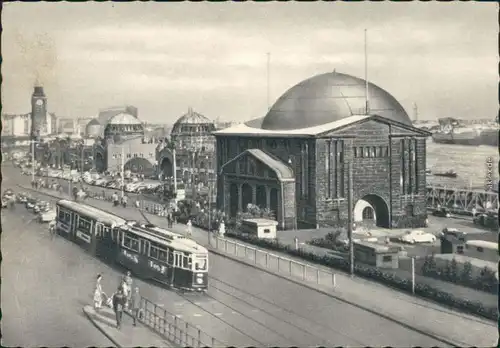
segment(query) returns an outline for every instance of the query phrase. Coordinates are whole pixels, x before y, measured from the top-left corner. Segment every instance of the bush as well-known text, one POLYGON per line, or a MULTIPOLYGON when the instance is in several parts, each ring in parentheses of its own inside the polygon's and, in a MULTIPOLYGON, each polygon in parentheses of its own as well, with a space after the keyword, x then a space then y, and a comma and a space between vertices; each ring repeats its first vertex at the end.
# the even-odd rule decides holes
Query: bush
MULTIPOLYGON (((297 250, 274 240, 259 239, 253 236, 245 236, 235 233, 231 230, 226 233, 227 236, 247 242, 263 248, 280 251, 299 257, 308 261, 344 271, 349 271, 349 263, 347 260, 335 258, 328 256, 321 256, 301 249, 297 250)), ((415 286, 415 293, 420 296, 443 304, 458 309, 492 320, 497 320, 498 316, 497 308, 487 307, 481 303, 459 298, 425 284, 416 283, 415 286)), ((411 292, 411 282, 407 279, 399 277, 393 273, 384 271, 367 265, 356 264, 354 268, 355 273, 359 276, 382 283, 407 292, 411 292)), ((426 258, 423 268, 428 272, 438 274, 434 257, 431 255, 426 258)), ((489 269, 485 269, 483 273, 483 279, 490 279, 489 269)), ((450 277, 453 273, 453 262, 450 262, 450 277)))

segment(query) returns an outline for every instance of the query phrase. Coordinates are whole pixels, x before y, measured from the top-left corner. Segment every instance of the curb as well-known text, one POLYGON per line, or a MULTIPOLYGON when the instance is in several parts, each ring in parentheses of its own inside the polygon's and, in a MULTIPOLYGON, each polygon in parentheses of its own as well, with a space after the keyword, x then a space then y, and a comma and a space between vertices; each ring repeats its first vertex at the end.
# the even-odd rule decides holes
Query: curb
MULTIPOLYGON (((460 343, 454 342, 436 334, 409 324, 389 315, 354 302, 347 299, 337 294, 333 294, 323 290, 314 287, 306 283, 303 283, 298 280, 294 279, 262 267, 257 266, 251 263, 223 253, 215 249, 211 246, 207 245, 210 252, 220 256, 250 267, 257 269, 264 272, 295 284, 320 293, 335 299, 346 304, 350 305, 375 315, 402 326, 410 330, 434 339, 451 346, 469 346, 469 344, 462 342, 460 343)), ((24 189, 32 191, 44 195, 58 199, 65 199, 56 196, 49 193, 41 192, 31 188, 25 187, 21 185, 16 185, 24 189)), ((99 330, 101 330, 113 343, 113 339, 111 339, 93 320, 89 318, 99 330)), ((109 212, 103 209, 101 209, 104 211, 109 212)), ((115 215, 117 214, 111 213, 111 214, 115 215)))
POLYGON ((84 313, 89 320, 100 332, 118 348, 123 348, 123 346, 121 345, 113 338, 107 332, 97 321, 92 318, 92 315, 85 310, 85 307, 82 308, 82 309, 84 313))
POLYGON ((240 259, 238 259, 215 250, 209 247, 210 252, 220 256, 250 267, 255 268, 293 283, 311 290, 315 291, 344 303, 368 312, 375 315, 402 326, 406 328, 454 347, 467 346, 470 344, 454 342, 426 330, 415 327, 391 316, 380 312, 379 310, 375 310, 351 301, 337 294, 333 294, 323 290, 314 287, 306 283, 303 283, 297 280, 258 266, 240 259))

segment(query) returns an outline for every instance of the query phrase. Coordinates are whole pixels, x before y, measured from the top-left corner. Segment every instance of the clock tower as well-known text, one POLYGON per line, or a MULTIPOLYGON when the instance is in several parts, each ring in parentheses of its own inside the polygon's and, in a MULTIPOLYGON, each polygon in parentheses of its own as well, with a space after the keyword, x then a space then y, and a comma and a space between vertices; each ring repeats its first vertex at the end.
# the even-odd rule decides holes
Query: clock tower
POLYGON ((32 95, 31 102, 32 109, 31 116, 31 136, 37 138, 43 135, 48 134, 47 105, 47 99, 42 86, 35 86, 34 91, 32 95))

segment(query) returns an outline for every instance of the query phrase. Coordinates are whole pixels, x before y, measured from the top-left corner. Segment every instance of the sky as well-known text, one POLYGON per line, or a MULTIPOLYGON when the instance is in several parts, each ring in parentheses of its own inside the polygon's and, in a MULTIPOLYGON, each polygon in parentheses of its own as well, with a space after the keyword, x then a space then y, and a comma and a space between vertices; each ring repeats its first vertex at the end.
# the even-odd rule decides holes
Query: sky
POLYGON ((81 118, 95 117, 100 109, 117 105, 130 104, 139 108, 139 118, 149 122, 170 124, 191 108, 212 119, 242 121, 265 116, 267 108, 267 53, 270 53, 269 89, 271 105, 289 88, 309 77, 334 70, 364 78, 364 29, 368 29, 368 80, 391 93, 412 117, 414 102, 418 105, 418 119, 449 117, 469 119, 494 119, 498 111, 498 11, 496 3, 460 2, 449 3, 421 2, 398 4, 393 2, 329 3, 272 2, 268 3, 150 3, 144 2, 122 3, 40 3, 4 3, 2 15, 2 113, 25 113, 30 111, 30 97, 36 80, 43 85, 48 98, 49 111, 61 117, 81 118))

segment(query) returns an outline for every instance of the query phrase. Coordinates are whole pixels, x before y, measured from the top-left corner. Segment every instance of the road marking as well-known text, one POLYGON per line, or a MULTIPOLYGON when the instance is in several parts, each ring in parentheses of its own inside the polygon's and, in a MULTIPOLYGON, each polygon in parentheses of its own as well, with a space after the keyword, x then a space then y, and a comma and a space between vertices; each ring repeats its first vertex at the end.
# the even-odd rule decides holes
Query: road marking
POLYGON ((182 318, 184 316, 181 314, 176 314, 175 316, 179 318, 182 318))
POLYGON ((223 314, 221 313, 214 313, 215 316, 220 316, 223 314))
POLYGON ((182 306, 186 304, 186 302, 175 302, 174 305, 177 306, 182 306))
POLYGON ((260 310, 258 309, 252 309, 252 312, 257 312, 260 310))
POLYGON ((198 306, 202 304, 199 302, 194 302, 194 304, 198 306))
POLYGON ((233 311, 232 310, 232 314, 239 314, 237 312, 233 311))
POLYGON ((202 315, 203 314, 196 313, 192 316, 197 317, 201 317, 202 315))
POLYGON ((164 304, 158 304, 159 307, 164 307, 164 304))

